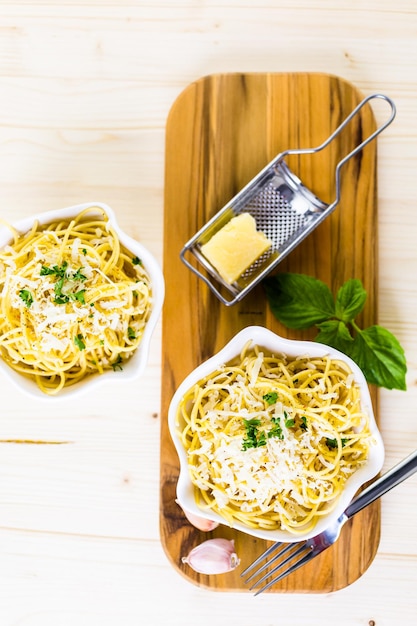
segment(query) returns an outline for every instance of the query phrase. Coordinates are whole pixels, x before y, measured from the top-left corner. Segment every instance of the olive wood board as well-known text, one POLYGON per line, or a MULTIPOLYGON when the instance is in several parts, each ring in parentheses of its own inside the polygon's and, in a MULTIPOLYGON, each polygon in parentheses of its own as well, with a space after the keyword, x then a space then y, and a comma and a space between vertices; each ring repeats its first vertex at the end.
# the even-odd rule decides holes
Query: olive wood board
MULTIPOLYGON (((262 325, 285 337, 297 339, 313 339, 317 330, 291 331, 282 326, 270 312, 262 285, 258 286, 240 302, 230 307, 223 305, 202 281, 180 261, 180 251, 184 244, 273 158, 286 149, 315 147, 321 144, 364 97, 355 87, 339 77, 317 73, 232 73, 206 76, 190 84, 175 101, 168 116, 166 130, 164 213, 164 249, 163 268, 166 284, 166 294, 162 319, 162 371, 160 456, 160 534, 163 547, 174 568, 193 584, 213 590, 250 592, 239 574, 271 544, 223 525, 207 534, 190 525, 176 501, 176 486, 179 470, 178 458, 169 433, 167 421, 168 407, 176 388, 195 367, 218 351, 242 328, 251 325, 262 325), (233 539, 241 563, 234 571, 218 575, 200 575, 180 560, 196 545, 213 536, 233 539)), ((377 231, 376 144, 375 140, 343 167, 341 178, 341 201, 337 207, 278 267, 277 271, 301 272, 324 280, 335 293, 345 280, 359 277, 368 293, 367 303, 358 323, 367 326, 377 322, 377 231)), ((380 504, 376 501, 346 524, 337 543, 313 561, 270 588, 268 592, 327 593, 346 587, 360 577, 372 562, 378 548, 380 533, 380 504)), ((375 130, 375 116, 367 104, 331 146, 318 154, 292 157, 286 162, 304 184, 324 201, 331 202, 335 196, 335 168, 339 160, 375 130)), ((377 420, 377 389, 370 388, 377 420)))

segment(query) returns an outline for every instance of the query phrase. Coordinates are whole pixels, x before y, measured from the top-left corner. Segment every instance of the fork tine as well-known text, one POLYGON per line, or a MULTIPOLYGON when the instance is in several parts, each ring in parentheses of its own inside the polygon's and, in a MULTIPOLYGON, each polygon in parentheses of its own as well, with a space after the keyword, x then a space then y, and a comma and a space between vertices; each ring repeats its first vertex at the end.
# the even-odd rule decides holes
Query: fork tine
POLYGON ((267 558, 270 554, 283 545, 283 543, 281 542, 277 542, 272 545, 266 550, 251 564, 240 574, 241 577, 245 576, 248 573, 255 567, 265 558, 267 558))
MULTIPOLYGON (((304 542, 300 545, 296 544, 290 544, 291 548, 292 547, 296 546, 297 548, 294 552, 290 553, 285 559, 278 564, 271 570, 265 574, 250 587, 250 589, 254 589, 256 587, 275 573, 294 559, 298 557, 301 558, 306 549, 309 549, 309 545, 304 542)), ((253 578, 256 574, 251 577, 253 578)))
MULTIPOLYGON (((290 543, 288 544, 279 544, 284 546, 268 561, 265 562, 261 567, 245 580, 245 583, 247 583, 262 572, 269 566, 283 556, 298 544, 290 543)), ((256 560, 254 564, 246 569, 250 570, 254 567, 252 566, 255 565, 267 555, 264 554, 256 560)))
MULTIPOLYGON (((255 597, 290 574, 294 572, 299 568, 304 565, 317 555, 315 553, 312 549, 307 554, 298 561, 291 566, 286 570, 270 581, 264 586, 260 590, 259 588, 254 595, 255 597)), ((252 590, 258 583, 251 588, 252 590)))

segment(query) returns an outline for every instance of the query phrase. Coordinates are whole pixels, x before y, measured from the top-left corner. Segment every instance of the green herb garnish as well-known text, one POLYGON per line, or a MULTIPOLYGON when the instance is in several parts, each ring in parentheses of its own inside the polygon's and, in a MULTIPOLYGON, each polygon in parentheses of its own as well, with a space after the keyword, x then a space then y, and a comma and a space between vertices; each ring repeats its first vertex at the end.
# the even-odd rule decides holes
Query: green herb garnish
POLYGON ((54 286, 54 291, 55 295, 54 302, 57 304, 65 304, 71 301, 78 301, 82 304, 85 304, 85 288, 76 292, 63 293, 64 281, 83 282, 88 279, 82 272, 82 266, 75 273, 67 273, 68 263, 64 261, 61 266, 54 265, 53 267, 41 266, 40 276, 52 275, 58 278, 54 286))
POLYGON ((306 429, 307 431, 307 417, 305 416, 301 416, 301 421, 300 428, 305 431, 306 429))
POLYGON ((80 267, 75 273, 69 276, 69 279, 73 281, 79 281, 83 282, 83 281, 87 280, 87 278, 83 273, 82 275, 82 270, 85 268, 80 267))
POLYGON ((68 266, 67 262, 65 262, 60 266, 55 265, 51 268, 52 267, 42 266, 41 269, 40 274, 41 276, 48 275, 55 275, 61 278, 65 278, 65 273, 68 266))
POLYGON ((264 395, 263 394, 263 399, 268 405, 272 405, 276 403, 278 399, 278 393, 276 392, 269 392, 264 395))
POLYGON ((79 291, 74 293, 68 294, 68 297, 72 300, 76 300, 80 302, 81 304, 85 304, 85 299, 84 295, 85 293, 85 289, 79 291))
POLYGON ((136 334, 133 328, 129 326, 127 330, 128 337, 131 341, 132 340, 136 339, 136 334))
POLYGON ((32 293, 29 290, 23 289, 19 291, 19 296, 29 309, 33 302, 34 301, 32 293))
MULTIPOLYGON (((326 445, 330 448, 335 448, 338 446, 337 439, 333 438, 326 438, 326 445)), ((347 438, 341 438, 341 442, 342 448, 345 446, 348 440, 347 438)))
POLYGON ((359 279, 350 279, 339 288, 335 299, 326 284, 318 279, 303 274, 283 273, 264 279, 264 285, 271 310, 278 320, 290 329, 305 329, 315 325, 319 331, 315 341, 334 347, 352 358, 361 369, 367 381, 372 384, 389 389, 405 390, 407 366, 404 351, 397 339, 391 332, 376 324, 362 330, 354 320, 362 311, 368 294, 359 279))
POLYGON ((121 365, 123 362, 123 360, 120 354, 119 354, 116 360, 111 365, 114 371, 118 370, 122 371, 122 369, 123 369, 121 365))
MULTIPOLYGON (((64 277, 60 277, 55 284, 54 291, 56 295, 56 298, 61 298, 62 294, 62 290, 64 282, 64 277)), ((64 297, 64 301, 68 301, 65 299, 64 297)))
POLYGON ((282 426, 281 428, 280 422, 280 418, 278 417, 276 418, 272 418, 271 422, 272 421, 274 425, 272 429, 268 432, 268 438, 272 438, 275 437, 279 439, 283 439, 282 426))
POLYGON ((242 449, 245 450, 252 448, 256 448, 261 446, 266 445, 266 437, 264 432, 259 433, 258 427, 261 423, 259 419, 254 418, 249 420, 243 419, 246 431, 246 436, 243 440, 242 445, 242 449))
POLYGON ((86 346, 85 345, 83 335, 80 333, 74 337, 74 342, 77 347, 78 347, 80 351, 84 350, 86 346))
POLYGON ((140 259, 136 256, 132 258, 132 264, 135 265, 142 265, 142 263, 141 259, 140 259))

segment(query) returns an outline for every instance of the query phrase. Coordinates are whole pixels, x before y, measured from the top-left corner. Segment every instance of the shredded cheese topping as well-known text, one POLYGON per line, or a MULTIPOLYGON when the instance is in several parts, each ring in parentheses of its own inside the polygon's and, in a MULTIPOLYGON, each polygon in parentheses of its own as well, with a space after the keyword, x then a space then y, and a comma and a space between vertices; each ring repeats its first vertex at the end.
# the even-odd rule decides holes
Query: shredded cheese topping
POLYGON ((182 441, 187 451, 190 476, 194 485, 197 504, 204 510, 211 509, 221 515, 230 526, 237 520, 249 527, 273 530, 282 529, 295 534, 310 531, 321 517, 334 507, 348 477, 366 462, 371 441, 367 415, 362 411, 359 386, 354 382, 352 373, 344 362, 327 358, 300 357, 292 360, 282 356, 266 355, 261 348, 247 346, 240 357, 215 371, 192 387, 183 397, 178 409, 177 422, 182 441))
POLYGON ((74 219, 42 226, 35 222, 31 231, 22 235, 11 228, 14 241, 0 250, 0 348, 3 359, 15 370, 34 379, 43 392, 56 395, 64 386, 72 385, 88 375, 110 369, 122 369, 124 361, 131 356, 138 346, 152 308, 152 294, 149 276, 141 261, 122 246, 104 211, 94 206, 82 212, 74 219))

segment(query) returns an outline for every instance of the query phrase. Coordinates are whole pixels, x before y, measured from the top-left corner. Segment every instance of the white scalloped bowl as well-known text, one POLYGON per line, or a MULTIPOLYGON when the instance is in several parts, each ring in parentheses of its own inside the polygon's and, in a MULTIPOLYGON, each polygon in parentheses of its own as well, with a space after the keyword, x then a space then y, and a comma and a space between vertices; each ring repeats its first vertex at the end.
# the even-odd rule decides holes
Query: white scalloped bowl
POLYGON ((369 415, 369 427, 375 443, 370 448, 367 463, 360 468, 346 481, 344 489, 335 508, 326 515, 322 516, 312 530, 303 534, 293 534, 285 530, 267 530, 250 528, 237 521, 233 523, 233 528, 253 536, 271 541, 294 542, 309 538, 321 532, 340 516, 362 485, 376 476, 381 470, 384 460, 384 445, 376 423, 367 383, 362 372, 351 359, 337 350, 316 342, 291 340, 283 338, 263 327, 253 326, 245 328, 232 338, 223 349, 193 370, 181 383, 172 398, 168 413, 169 430, 180 461, 180 471, 177 487, 177 502, 184 510, 198 517, 211 520, 227 526, 228 522, 214 511, 207 512, 198 507, 194 494, 194 488, 189 475, 186 451, 177 432, 181 425, 177 423, 177 408, 184 394, 197 382, 218 368, 240 354, 248 340, 274 354, 284 354, 290 357, 304 356, 317 357, 328 355, 333 358, 342 360, 349 366, 361 391, 362 408, 369 415))
MULTIPOLYGON (((108 205, 98 202, 89 202, 30 216, 11 225, 21 234, 28 232, 37 219, 41 225, 54 222, 58 219, 66 220, 75 217, 86 208, 95 207, 102 209, 108 217, 109 222, 114 229, 125 248, 141 259, 151 281, 153 303, 151 313, 145 327, 141 341, 138 347, 132 355, 123 365, 123 370, 117 372, 117 381, 131 381, 138 378, 144 372, 148 359, 151 338, 162 310, 165 292, 165 285, 162 272, 156 260, 150 252, 140 243, 126 234, 118 225, 114 212, 108 205)), ((34 380, 13 370, 0 356, 0 371, 20 390, 34 398, 50 400, 63 400, 77 396, 82 393, 95 391, 98 387, 116 380, 112 369, 101 374, 95 374, 89 375, 75 384, 64 388, 54 396, 42 392, 34 380)), ((0 229, 0 249, 11 241, 10 230, 3 225, 0 229)), ((97 215, 102 215, 98 210, 97 215)))

